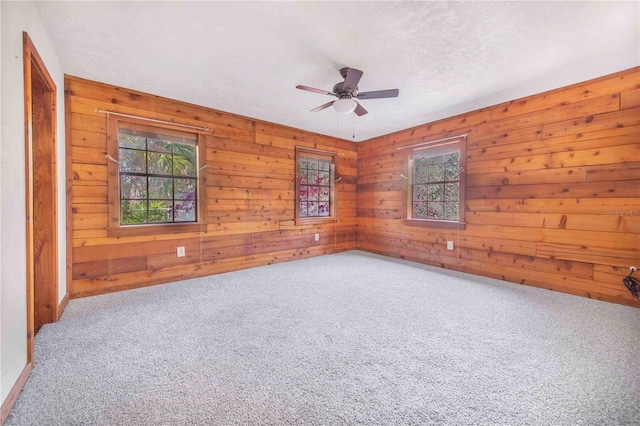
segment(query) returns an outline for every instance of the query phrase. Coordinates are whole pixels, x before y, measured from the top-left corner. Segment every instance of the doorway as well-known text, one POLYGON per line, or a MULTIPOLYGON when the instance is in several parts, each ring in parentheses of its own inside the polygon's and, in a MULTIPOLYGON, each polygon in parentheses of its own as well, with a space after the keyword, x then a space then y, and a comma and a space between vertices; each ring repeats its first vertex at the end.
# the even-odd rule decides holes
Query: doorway
POLYGON ((23 32, 24 74, 26 183, 27 261, 27 351, 28 363, 33 361, 33 342, 35 334, 45 324, 58 320, 58 280, 57 213, 56 138, 56 86, 28 34, 23 32))

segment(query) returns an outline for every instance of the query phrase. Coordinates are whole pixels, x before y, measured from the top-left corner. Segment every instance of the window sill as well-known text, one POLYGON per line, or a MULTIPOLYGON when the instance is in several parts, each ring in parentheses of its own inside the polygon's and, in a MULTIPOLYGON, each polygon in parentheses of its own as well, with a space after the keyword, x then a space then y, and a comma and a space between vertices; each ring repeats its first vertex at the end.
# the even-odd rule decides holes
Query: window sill
POLYGON ((455 229, 464 230, 465 228, 466 222, 451 221, 441 220, 419 219, 403 219, 403 224, 407 226, 426 227, 436 228, 451 229, 455 229))
POLYGON ((309 218, 296 218, 295 220, 295 224, 298 225, 310 225, 328 223, 333 223, 337 221, 338 220, 334 217, 313 217, 309 218))
POLYGON ((194 223, 190 223, 186 224, 169 224, 127 225, 120 227, 108 228, 108 236, 111 237, 137 236, 171 234, 185 232, 199 232, 206 224, 194 223))

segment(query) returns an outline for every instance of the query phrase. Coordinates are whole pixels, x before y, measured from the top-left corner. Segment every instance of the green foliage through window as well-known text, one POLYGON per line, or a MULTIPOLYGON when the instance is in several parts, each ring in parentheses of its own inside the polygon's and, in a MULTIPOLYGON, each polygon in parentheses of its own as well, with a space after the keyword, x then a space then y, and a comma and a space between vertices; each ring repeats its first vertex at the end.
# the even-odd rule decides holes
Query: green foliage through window
POLYGON ((460 151, 456 151, 444 153, 434 153, 434 155, 422 154, 413 158, 412 175, 412 219, 459 220, 459 185, 460 151))
POLYGON ((129 129, 119 129, 118 140, 119 144, 120 204, 120 221, 122 225, 132 225, 166 223, 188 223, 197 221, 197 169, 196 140, 172 136, 155 134, 129 129))

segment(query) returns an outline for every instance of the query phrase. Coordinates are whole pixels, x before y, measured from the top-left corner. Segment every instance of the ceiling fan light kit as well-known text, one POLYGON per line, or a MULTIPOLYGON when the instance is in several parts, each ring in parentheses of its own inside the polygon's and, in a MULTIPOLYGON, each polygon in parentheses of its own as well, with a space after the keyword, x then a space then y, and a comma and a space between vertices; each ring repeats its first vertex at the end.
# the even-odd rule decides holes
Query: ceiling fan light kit
POLYGON ((357 103, 353 99, 349 98, 342 98, 344 99, 339 99, 333 102, 333 106, 337 113, 342 114, 348 114, 352 113, 356 109, 357 103))
POLYGON ((354 98, 362 100, 367 99, 375 99, 397 97, 399 93, 399 89, 392 89, 359 93, 357 85, 363 75, 362 71, 352 68, 345 67, 340 70, 340 74, 345 80, 335 85, 332 92, 301 85, 297 85, 296 88, 307 91, 334 96, 339 99, 329 102, 311 110, 313 112, 321 111, 332 105, 338 114, 349 114, 353 112, 359 116, 367 114, 367 110, 362 107, 354 98))

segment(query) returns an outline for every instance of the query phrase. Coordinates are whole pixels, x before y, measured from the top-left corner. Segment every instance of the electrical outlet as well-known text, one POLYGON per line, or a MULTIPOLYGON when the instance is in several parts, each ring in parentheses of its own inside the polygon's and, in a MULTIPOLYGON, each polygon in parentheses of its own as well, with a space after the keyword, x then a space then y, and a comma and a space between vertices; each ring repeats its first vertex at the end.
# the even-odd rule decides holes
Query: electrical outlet
POLYGON ((186 255, 185 251, 185 247, 183 246, 179 246, 181 247, 177 247, 177 257, 184 257, 186 255))
POLYGON ((454 245, 453 241, 447 241, 447 250, 454 250, 454 245))
POLYGON ((319 241, 319 235, 317 232, 314 237, 315 241, 319 241))

